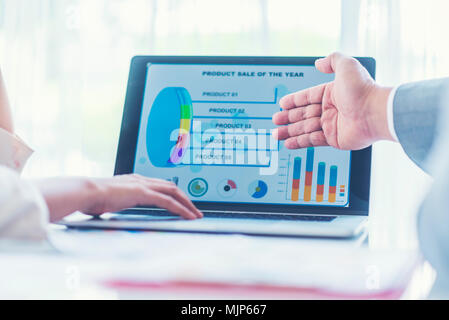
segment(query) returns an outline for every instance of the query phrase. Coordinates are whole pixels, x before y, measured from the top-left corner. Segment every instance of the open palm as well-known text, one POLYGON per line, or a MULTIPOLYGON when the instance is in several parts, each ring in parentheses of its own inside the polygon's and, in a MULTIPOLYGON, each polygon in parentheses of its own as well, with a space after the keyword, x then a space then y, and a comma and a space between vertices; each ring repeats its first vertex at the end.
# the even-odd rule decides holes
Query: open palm
POLYGON ((362 149, 375 141, 370 122, 372 110, 367 102, 372 92, 377 86, 365 68, 356 60, 338 53, 335 53, 326 58, 317 60, 316 65, 317 69, 325 73, 335 73, 335 80, 331 82, 294 93, 286 96, 279 103, 284 110, 273 115, 273 122, 277 125, 284 125, 277 129, 274 135, 280 140, 285 140, 285 146, 290 149, 294 149, 315 146, 331 146, 339 149, 350 150, 362 149))

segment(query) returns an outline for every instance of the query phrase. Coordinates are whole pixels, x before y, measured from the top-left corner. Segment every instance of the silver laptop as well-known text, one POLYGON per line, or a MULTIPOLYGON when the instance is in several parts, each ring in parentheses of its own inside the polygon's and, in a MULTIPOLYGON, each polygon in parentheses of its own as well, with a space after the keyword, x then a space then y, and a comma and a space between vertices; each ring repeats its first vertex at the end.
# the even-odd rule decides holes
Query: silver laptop
MULTIPOLYGON (((290 150, 271 137, 271 130, 275 128, 270 117, 280 109, 278 102, 286 94, 334 80, 332 75, 320 73, 313 65, 317 57, 209 57, 137 56, 132 59, 115 169, 115 175, 133 173, 174 181, 205 215, 205 219, 186 221, 158 208, 134 208, 89 219, 62 221, 67 227, 212 233, 233 233, 254 235, 349 238, 361 234, 368 218, 371 157, 371 148, 353 152, 324 147, 290 150)), ((357 58, 374 78, 376 62, 371 58, 357 58)))

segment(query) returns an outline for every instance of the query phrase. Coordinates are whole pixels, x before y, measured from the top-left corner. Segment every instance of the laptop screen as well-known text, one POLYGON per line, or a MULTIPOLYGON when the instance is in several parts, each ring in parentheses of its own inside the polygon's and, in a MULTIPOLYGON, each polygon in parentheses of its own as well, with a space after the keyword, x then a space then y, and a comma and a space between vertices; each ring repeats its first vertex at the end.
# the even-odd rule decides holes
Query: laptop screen
POLYGON ((287 150, 282 143, 271 138, 271 130, 276 128, 271 119, 272 115, 280 110, 279 101, 286 94, 334 80, 332 75, 320 73, 313 65, 275 65, 147 63, 146 74, 134 162, 134 173, 173 181, 195 202, 215 202, 228 203, 348 207, 350 196, 351 152, 337 150, 330 147, 320 147, 295 150, 287 150))

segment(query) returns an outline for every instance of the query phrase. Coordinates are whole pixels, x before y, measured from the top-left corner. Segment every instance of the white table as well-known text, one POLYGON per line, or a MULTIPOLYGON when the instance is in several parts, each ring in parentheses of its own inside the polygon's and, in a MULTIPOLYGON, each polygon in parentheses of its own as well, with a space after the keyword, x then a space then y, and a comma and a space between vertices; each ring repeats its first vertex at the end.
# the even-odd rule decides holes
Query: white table
MULTIPOLYGON (((137 298, 151 299, 184 298, 217 299, 240 298, 298 298, 317 297, 308 291, 303 295, 297 291, 290 295, 277 291, 255 290, 250 286, 264 284, 272 286, 317 287, 326 291, 334 292, 342 289, 357 292, 364 290, 363 294, 374 294, 388 286, 391 281, 412 269, 409 264, 399 258, 410 259, 410 263, 415 263, 414 254, 406 252, 372 252, 365 246, 360 246, 361 239, 351 241, 316 239, 259 237, 236 235, 216 235, 150 232, 140 233, 121 231, 86 231, 66 230, 60 227, 53 227, 50 233, 51 246, 41 246, 38 252, 31 252, 27 246, 22 247, 22 253, 3 252, 0 256, 3 288, 0 292, 1 298, 92 298, 96 299, 137 298), (239 284, 238 290, 220 290, 216 288, 186 287, 180 288, 172 283, 196 282, 239 284), (163 289, 153 289, 153 284, 171 283, 163 289), (116 286, 121 282, 135 284, 131 287, 116 286), (371 276, 378 277, 378 289, 372 282, 371 276)), ((432 281, 428 268, 423 264, 418 265, 403 298, 423 298, 429 290, 432 281)))

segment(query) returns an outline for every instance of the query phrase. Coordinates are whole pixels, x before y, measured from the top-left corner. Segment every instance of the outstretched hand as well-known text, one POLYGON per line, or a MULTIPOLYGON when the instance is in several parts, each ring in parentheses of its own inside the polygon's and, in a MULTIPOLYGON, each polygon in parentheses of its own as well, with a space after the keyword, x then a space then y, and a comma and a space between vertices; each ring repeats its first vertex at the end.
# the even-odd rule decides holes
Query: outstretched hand
POLYGON ((280 101, 280 106, 284 110, 273 115, 273 122, 277 125, 283 125, 274 131, 273 136, 280 140, 285 140, 285 146, 289 149, 295 149, 316 146, 330 146, 345 150, 356 150, 364 148, 381 139, 392 140, 387 121, 387 110, 388 95, 392 89, 379 87, 371 77, 366 69, 355 59, 338 53, 334 53, 327 57, 316 61, 316 68, 323 73, 335 73, 335 80, 330 82, 285 96, 280 101))

